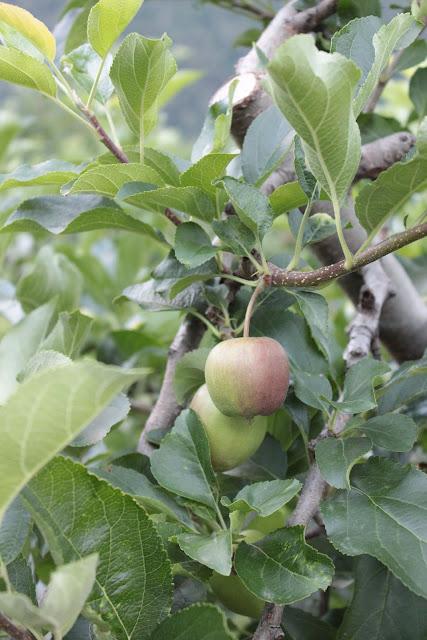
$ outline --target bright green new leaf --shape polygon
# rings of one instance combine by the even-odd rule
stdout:
[[[157,172],[149,167],[134,163],[130,164],[122,164],[102,165],[84,172],[79,176],[70,189],[69,193],[73,194],[82,193],[93,193],[106,196],[115,197],[118,192],[125,184],[135,182],[141,182],[163,187],[164,182]]]
[[[56,454],[72,441],[75,436],[108,405],[112,398],[125,387],[141,376],[141,372],[116,369],[89,360],[78,363],[68,364],[55,369],[47,369],[23,382],[0,410],[0,450],[9,452],[0,459],[0,472],[2,479],[0,491],[0,519],[9,504],[27,482]]]
[[[307,163],[309,169],[332,200],[340,201],[345,196],[358,168],[361,150],[360,134],[353,112],[353,95],[360,76],[360,71],[353,63],[338,53],[329,54],[318,50],[315,45],[313,37],[308,35],[298,35],[291,38],[280,47],[268,67],[274,98],[287,119],[295,129],[302,140]]]
[[[0,22],[3,22],[17,31],[35,46],[48,60],[53,61],[56,54],[56,39],[43,22],[37,19],[28,11],[18,6],[13,5],[9,3],[0,2]]]
[[[176,63],[169,49],[172,41],[165,35],[160,39],[149,39],[136,34],[131,34],[125,38],[115,57],[111,70],[110,75],[117,92],[122,110],[129,126],[133,132],[142,138],[155,126],[157,120],[158,100],[161,93],[176,71]]]
[[[298,180],[280,186],[275,190],[274,190],[269,199],[274,212],[274,215],[277,216],[307,204],[308,199]]]
[[[103,58],[107,55],[116,41],[121,35],[133,19],[142,6],[143,0],[127,0],[123,1],[113,0],[100,0],[92,8],[90,12],[87,25],[88,41],[96,52]]]
[[[372,449],[372,444],[369,438],[359,438],[358,437],[345,439],[339,438],[327,438],[320,441],[316,447],[316,460],[322,475],[329,484],[335,487],[343,489],[349,487],[349,478],[351,470],[358,460]]]
[[[382,458],[372,458],[365,464],[356,466],[351,475],[351,492],[340,491],[332,498],[323,503],[321,509],[328,536],[335,547],[342,553],[353,556],[364,554],[372,555],[382,562],[410,589],[420,596],[427,597],[427,584],[426,580],[427,564],[427,478],[425,474],[408,465],[402,466],[390,460]]]
[[[51,573],[49,584],[40,609],[45,616],[54,621],[54,637],[61,637],[69,631],[74,624],[93,588],[96,577],[96,570],[98,562],[98,554],[94,553],[81,559],[59,567]]]
[[[237,573],[247,588],[259,598],[277,604],[291,604],[307,597],[319,589],[325,590],[331,583],[334,572],[334,567],[329,557],[320,553],[304,541],[304,527],[300,526],[279,529],[254,544],[241,543],[237,549],[235,559],[235,566]]]
[[[148,640],[152,631],[168,612],[170,607],[172,578],[170,565],[163,544],[147,514],[134,499],[91,474],[83,466],[63,457],[56,457],[29,484],[24,491],[25,503],[46,541],[56,564],[62,564],[79,560],[93,553],[97,553],[99,557],[95,585],[87,602],[88,606],[117,640]],[[93,370],[90,378],[105,379],[105,373]],[[86,387],[90,386],[87,380],[82,380]]]
[[[232,501],[225,497],[222,499],[222,503],[231,511],[240,511],[247,513],[253,510],[262,517],[269,516],[286,504],[298,493],[301,488],[301,484],[297,479],[282,480],[278,479],[273,481],[259,482],[246,486],[238,492]]]
[[[427,118],[425,118],[419,128],[417,143],[417,153],[411,160],[396,163],[387,170],[381,173],[375,181],[368,184],[362,189],[356,200],[356,211],[359,221],[370,234],[374,235],[391,215],[399,213],[405,203],[416,193],[424,191],[427,187]]]
[[[226,576],[230,575],[232,567],[232,543],[231,532],[227,530],[223,530],[209,534],[199,534],[187,533],[181,534],[176,537],[176,541],[183,552],[194,560],[212,569],[218,573]]]
[[[0,46],[0,80],[19,85],[38,91],[52,97],[56,95],[56,83],[48,67],[34,58],[15,49],[10,49],[4,46]]]
[[[253,186],[239,181],[231,177],[226,177],[223,181],[224,187],[242,223],[248,227],[256,236],[262,238],[272,225],[273,219],[273,211],[270,205],[268,198]]]
[[[210,221],[216,216],[216,209],[211,197],[204,191],[197,187],[192,186],[184,187],[165,187],[157,189],[142,189],[138,183],[134,185],[127,185],[118,193],[118,198],[134,206],[144,209],[160,213],[164,213],[164,208],[169,208],[178,210],[205,221]]]
[[[197,267],[206,262],[216,255],[218,249],[212,245],[210,238],[200,225],[193,222],[185,222],[177,227],[175,238],[175,256],[181,263],[188,267]]]
[[[211,183],[224,176],[227,167],[236,154],[218,153],[211,153],[204,156],[183,173],[181,175],[180,180],[181,186],[192,186],[197,187],[214,196],[218,188]]]
[[[172,638],[182,640],[234,640],[234,636],[229,631],[224,613],[212,604],[204,603],[190,606],[176,612],[162,622],[152,635],[150,640],[172,640]]]

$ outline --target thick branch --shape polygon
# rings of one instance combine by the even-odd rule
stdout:
[[[390,281],[382,266],[381,261],[377,261],[361,269],[364,283],[360,290],[359,302],[356,315],[351,324],[349,332],[349,341],[344,356],[348,368],[364,357],[376,351],[376,344],[379,338],[379,325],[382,308],[386,300],[392,293]]]
[[[273,266],[270,274],[267,278],[267,282],[272,286],[301,287],[319,286],[358,270],[365,266],[378,260],[389,254],[394,252],[401,248],[427,236],[427,222],[412,228],[396,234],[377,244],[368,248],[359,255],[355,257],[353,265],[350,270],[345,267],[345,260],[341,260],[333,264],[321,267],[310,272],[288,271]]]
[[[366,178],[373,179],[377,178],[379,174],[397,162],[403,159],[408,152],[415,143],[415,137],[408,132],[399,132],[376,140],[370,143],[363,145],[361,160],[356,177],[358,179]]]
[[[34,636],[31,632],[16,626],[9,620],[0,613],[0,629],[4,630],[13,640],[35,640]]]
[[[152,445],[148,442],[147,437],[151,431],[158,429],[168,429],[172,427],[175,420],[179,414],[182,408],[178,403],[175,395],[173,383],[174,379],[175,371],[178,361],[187,353],[197,348],[205,330],[205,326],[197,319],[192,316],[187,316],[181,325],[170,347],[162,386],[156,403],[146,423],[140,439],[138,450],[146,455],[150,455],[153,450]]]

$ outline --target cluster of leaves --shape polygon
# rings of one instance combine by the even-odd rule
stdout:
[[[373,122],[360,115],[395,50],[399,50],[399,72],[424,60],[425,48],[417,38],[422,26],[408,12],[383,25],[377,17],[358,17],[333,35],[330,54],[317,48],[313,37],[300,34],[282,46],[266,70],[276,103],[252,122],[240,154],[230,141],[233,98],[239,87],[231,83],[227,100],[211,106],[190,163],[145,145],[163,103],[180,87],[168,37],[148,39],[136,34],[127,35],[112,57],[112,49],[143,2],[72,0],[64,12],[60,49],[48,29],[20,7],[0,3],[0,79],[41,92],[88,128],[96,115],[114,139],[109,105],[117,100],[136,144],[124,149],[129,163],[120,162],[113,150],[79,166],[51,159],[36,166],[22,166],[0,177],[0,190],[18,194],[1,219],[1,237],[9,242],[18,233],[31,233],[41,247],[32,263],[9,258],[12,283],[0,282],[0,306],[11,325],[3,327],[0,345],[0,555],[0,611],[39,638],[50,632],[55,640],[77,638],[226,640],[248,633],[255,623],[233,615],[233,605],[214,580],[235,580],[257,616],[264,601],[286,605],[284,626],[290,637],[360,638],[370,634],[389,640],[392,619],[402,637],[409,638],[406,616],[398,616],[397,605],[419,620],[410,638],[426,637],[426,477],[407,462],[418,459],[417,442],[427,384],[427,358],[395,368],[367,357],[343,374],[326,298],[313,290],[269,291],[261,297],[252,321],[252,334],[274,337],[287,350],[292,366],[292,387],[284,407],[270,419],[269,434],[253,458],[230,474],[213,473],[207,438],[194,412],[184,411],[169,434],[151,433],[159,448],[150,458],[130,452],[139,423],[129,404],[151,396],[146,367],[159,371],[178,310],[197,315],[212,329],[202,346],[179,361],[175,378],[176,397],[183,405],[204,381],[204,364],[214,337],[225,331],[238,337],[252,282],[247,282],[230,303],[223,258],[227,252],[237,266],[244,257],[261,274],[267,267],[269,240],[287,212],[295,243],[294,265],[299,265],[302,248],[340,230],[340,208],[357,172],[362,142],[392,125],[384,118]],[[370,183],[357,186],[356,214],[370,236],[426,186],[427,150],[424,69],[412,76],[410,92],[416,114],[408,126],[417,132],[417,151]],[[307,544],[303,526],[285,527],[310,462],[310,444],[327,424],[332,431],[340,413],[351,417],[340,435],[319,440],[314,451],[321,473],[332,489],[321,510],[325,528]],[[296,179],[266,196],[259,188],[293,149]],[[320,195],[335,208],[336,220],[324,214],[303,217],[296,208],[309,204]],[[331,608],[324,620],[316,616],[319,590],[328,590]],[[215,327],[203,314],[208,305],[216,311]],[[164,213],[174,210],[180,223],[175,229]],[[41,605],[37,604],[36,589],[48,585]],[[167,310],[173,319],[166,324],[156,312]],[[233,215],[221,216],[227,201],[233,205]],[[375,621],[366,623],[366,609],[375,613]],[[304,600],[304,609],[287,606]]]

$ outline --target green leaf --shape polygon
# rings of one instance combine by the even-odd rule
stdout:
[[[165,281],[150,280],[142,284],[139,284],[128,287],[122,292],[122,297],[142,306],[142,308],[154,311],[164,311],[186,309],[196,306],[202,298],[203,292],[202,284],[195,283],[176,295],[172,299],[169,297],[170,291],[167,287],[176,283],[175,282]],[[166,282],[166,289],[159,289],[159,284],[163,284]]]
[[[409,91],[409,95],[415,107],[418,117],[422,118],[427,115],[427,90],[426,86],[427,80],[427,68],[419,68],[412,77],[410,81]]]
[[[303,403],[321,410],[327,412],[329,406],[328,401],[332,399],[332,388],[327,378],[322,374],[313,374],[304,371],[294,370],[293,373],[295,394]]]
[[[362,142],[363,145],[395,133],[402,131],[402,124],[395,119],[385,117],[375,113],[362,113],[358,118],[358,122],[361,134]]]
[[[32,569],[32,568],[26,558],[21,553],[15,560],[6,567],[9,579],[13,589],[17,592],[25,595],[30,598],[31,602],[36,603],[36,592]]]
[[[340,491],[332,498],[322,504],[321,509],[329,539],[340,552],[352,556],[366,553],[375,557],[383,563],[410,589],[423,597],[427,597],[426,570],[427,546],[425,535],[427,528],[427,475],[407,465],[403,466],[383,458],[371,458],[366,464],[358,465],[351,474],[351,482],[352,488],[350,492]]]
[[[236,212],[240,219],[253,233],[262,238],[272,225],[273,219],[273,212],[267,197],[262,194],[258,189],[253,186],[243,183],[231,177],[227,177],[223,179],[223,184]]]
[[[157,266],[153,273],[154,278],[158,280],[157,291],[169,299],[173,299],[180,292],[190,285],[197,282],[212,279],[217,273],[217,264],[213,259],[197,267],[190,268],[186,267],[176,260],[173,251]]]
[[[363,70],[362,83],[354,102],[354,109],[356,116],[360,113],[368,101],[384,70],[388,64],[390,57],[395,49],[406,48],[417,36],[421,27],[409,13],[396,15],[390,22],[380,27],[374,34],[375,27],[380,25],[372,16],[365,17],[355,20],[344,27],[334,38],[333,48],[350,57]],[[372,38],[373,47],[366,43]]]
[[[50,160],[48,161],[34,165],[22,165],[9,174],[0,174],[0,192],[9,189],[19,187],[53,185],[62,185],[74,178],[79,171],[78,167],[70,163],[56,160]]]
[[[95,193],[99,195],[114,197],[125,184],[133,182],[142,182],[160,186],[164,184],[162,179],[155,170],[150,167],[139,164],[113,164],[109,165],[101,165],[82,173],[74,183],[68,193],[74,194],[83,193]]]
[[[351,470],[358,460],[372,449],[372,444],[369,438],[359,438],[355,437],[346,439],[338,438],[327,438],[320,441],[316,447],[316,458],[321,474],[328,483],[334,487],[344,489],[349,487],[349,478]]]
[[[73,311],[78,307],[83,287],[83,279],[78,269],[64,255],[54,252],[51,245],[46,245],[39,252],[30,271],[19,280],[16,291],[17,298],[27,313],[56,297],[56,311]]]
[[[407,362],[400,366],[394,373],[390,380],[378,391],[379,398],[378,407],[381,414],[398,410],[407,406],[416,399],[423,397],[427,390],[427,358],[425,355],[422,359],[412,362]]]
[[[282,623],[283,630],[293,640],[336,640],[336,629],[329,623],[303,610],[296,607],[285,607]]]
[[[176,541],[183,552],[194,560],[212,569],[218,573],[226,576],[230,575],[232,567],[232,543],[231,532],[227,530],[222,530],[208,534],[198,534],[186,533],[176,536]]]
[[[172,430],[162,441],[159,449],[151,455],[151,470],[158,483],[171,492],[207,506],[212,510],[216,510],[216,501],[215,494],[217,490],[216,479],[211,464],[208,440],[203,427],[193,411],[187,409],[178,417]]]
[[[71,446],[76,447],[80,447],[89,446],[101,441],[109,433],[113,426],[123,421],[130,411],[130,404],[126,394],[118,394],[100,414],[96,416],[86,428],[72,441]]]
[[[235,79],[228,83],[226,89],[227,95],[222,99],[216,102],[210,106],[200,134],[193,147],[191,157],[192,162],[196,162],[204,156],[210,153],[215,153],[223,151],[229,140],[233,113],[233,97],[238,83]]]
[[[327,301],[323,295],[314,292],[301,290],[296,290],[293,294],[295,297],[299,307],[307,322],[312,336],[322,353],[328,358],[330,357],[330,342],[329,319],[329,310]]]
[[[366,357],[348,369],[345,379],[343,393],[341,399],[337,402],[331,403],[341,411],[347,413],[360,413],[373,408],[377,405],[374,389],[375,383],[377,378],[389,372],[390,368],[386,363],[375,360],[369,357]]]
[[[347,608],[338,633],[338,640],[364,640],[368,637],[377,640],[423,640],[427,635],[427,616],[425,600],[415,595],[409,590],[390,572],[381,564],[371,557],[363,555],[356,563],[354,595],[349,607]]]
[[[178,504],[166,491],[152,483],[144,474],[132,469],[112,464],[104,469],[94,469],[95,475],[105,480],[112,486],[133,497],[137,502],[143,506],[148,513],[164,513],[169,519],[182,524],[187,528],[194,529],[194,525],[191,520],[186,509]]]
[[[359,129],[353,114],[352,105],[353,93],[360,76],[360,71],[353,63],[337,53],[327,54],[318,50],[315,46],[313,37],[308,35],[297,35],[286,42],[278,49],[268,68],[272,84],[274,98],[287,119],[301,137],[308,167],[331,199],[340,201],[346,194],[358,168],[361,150]],[[334,123],[334,139],[331,145],[331,122]]]
[[[338,7],[337,5],[338,14],[342,19],[348,20],[354,17],[360,17],[372,15],[381,16],[382,12],[381,4],[381,0],[338,0]]]
[[[87,25],[88,41],[96,52],[103,58],[107,55],[116,41],[121,35],[133,19],[142,6],[143,0],[128,0],[124,3],[116,0],[99,0],[95,6],[93,6],[90,12]]]
[[[273,338],[280,342],[287,352],[292,366],[302,371],[307,371],[314,375],[321,373],[325,374],[328,370],[327,362],[321,354],[313,341],[307,324],[303,318],[289,311],[282,310],[294,302],[294,297],[280,291],[275,297],[271,297],[272,304],[268,304],[270,298],[260,306],[254,315],[251,324],[251,334],[260,336],[265,335]]]
[[[180,404],[184,404],[189,398],[205,381],[204,372],[206,360],[210,350],[209,348],[199,348],[184,355],[178,362],[175,370],[174,385],[174,389],[177,400]]]
[[[408,47],[403,51],[396,62],[395,69],[395,73],[400,72],[404,70],[415,66],[425,61],[427,54],[427,41],[421,39],[416,40]]]
[[[181,263],[190,268],[197,267],[206,262],[216,255],[218,249],[212,245],[210,238],[200,225],[193,222],[186,222],[177,226],[175,237],[175,256]]]
[[[386,221],[389,217],[399,212],[412,195],[427,188],[427,145],[424,139],[427,131],[427,118],[425,118],[418,132],[417,153],[410,161],[397,162],[385,171],[373,182],[367,184],[361,191],[356,200],[356,213],[361,224],[370,234],[374,234]]]
[[[41,350],[51,350],[59,352],[67,356],[71,359],[75,359],[79,355],[81,350],[89,335],[90,329],[93,323],[93,319],[80,313],[78,310],[70,314],[68,313],[61,313],[56,324],[50,334],[46,337],[41,346]]]
[[[325,590],[331,583],[334,572],[334,567],[330,559],[307,544],[304,538],[304,527],[297,526],[280,529],[253,544],[241,543],[237,548],[235,560],[235,565],[237,573],[247,588],[259,598],[277,604],[291,604],[307,597],[319,589]]]
[[[89,44],[85,43],[80,46],[61,58],[61,66],[71,76],[78,86],[82,88],[86,95],[89,96],[99,71],[102,60]],[[95,99],[102,104],[106,105],[114,93],[114,88],[109,75],[109,71],[112,61],[112,57],[108,56],[98,81],[97,88],[95,94]]]
[[[345,430],[346,434],[355,430],[364,432],[372,441],[375,445],[391,451],[404,452],[411,450],[417,437],[417,426],[413,419],[406,415],[394,413],[389,413],[383,415],[377,416],[366,421],[360,422],[357,420],[355,424],[348,423]]]
[[[234,636],[230,632],[227,626],[225,615],[216,607],[211,604],[203,603],[205,604],[197,604],[183,609],[166,618],[154,632],[150,640],[171,640],[172,638],[182,640],[233,640]]]
[[[302,242],[302,248],[310,244],[319,242],[324,239],[336,233],[336,224],[335,219],[326,213],[315,213],[308,218],[304,228]],[[295,209],[289,213],[288,219],[290,228],[295,238],[297,237],[301,222],[302,224],[303,215],[300,211]]]
[[[117,640],[131,640],[148,639],[150,634],[169,609],[171,594],[171,570],[163,545],[152,523],[144,511],[132,498],[92,475],[82,466],[64,458],[58,457],[42,470],[30,483],[24,491],[25,501],[46,541],[56,563],[72,562],[97,551],[99,561],[94,589],[89,597],[87,604],[106,625]]]
[[[277,106],[273,105],[256,117],[248,129],[244,139],[241,156],[242,170],[244,179],[249,183],[258,186],[262,184],[266,179],[283,161],[291,146],[292,140],[292,130]]]
[[[145,136],[155,125],[157,120],[158,98],[170,79],[176,73],[176,63],[169,50],[171,43],[170,39],[165,35],[160,39],[149,39],[136,34],[129,34],[122,43],[114,59],[110,74],[118,95],[122,111],[131,130],[140,137]]]
[[[242,223],[237,216],[231,215],[233,216],[228,216],[223,220],[213,220],[211,224],[214,231],[225,246],[231,250],[236,255],[246,255],[250,253],[256,242],[255,236],[250,229]]]
[[[276,479],[271,481],[259,482],[245,486],[235,497],[231,502],[228,498],[222,498],[222,503],[232,512],[237,510],[246,513],[254,511],[262,517],[269,516],[286,504],[298,493],[301,488],[301,484],[297,479],[285,480]]]
[[[19,556],[30,534],[32,527],[31,517],[24,507],[18,496],[10,505],[6,511],[0,526],[0,558],[6,566],[16,560]]]
[[[50,619],[40,608],[36,607],[26,595],[10,592],[0,592],[0,607],[3,614],[19,625],[32,631],[37,632],[55,629],[55,621]]]
[[[297,135],[294,140],[294,168],[299,182],[304,192],[308,199],[314,199],[318,194],[318,187],[316,179],[311,172],[307,169],[304,151],[300,138]]]
[[[8,331],[0,342],[0,405],[4,403],[7,399],[18,387],[17,376],[31,358],[40,348],[46,335],[55,311],[55,302],[53,301],[35,310]]]
[[[168,154],[152,148],[146,147],[144,151],[144,166],[151,168],[162,178],[164,184],[175,186],[180,186],[180,171],[172,158]],[[88,167],[88,169],[97,167],[101,165],[121,164],[119,160],[110,152],[106,152],[100,156],[92,163]],[[130,163],[135,164],[140,162],[140,151],[135,146],[124,145],[123,149],[128,157]]]
[[[48,60],[53,61],[56,54],[56,43],[55,38],[44,23],[37,19],[28,11],[23,8],[5,2],[1,2],[0,7],[0,21],[19,32],[24,38],[33,44],[35,48],[43,54]]]
[[[93,588],[96,577],[96,570],[98,562],[98,554],[94,553],[79,560],[59,567],[51,574],[49,584],[40,608],[44,615],[54,621],[54,634],[60,637],[65,634],[72,628]]]
[[[307,204],[308,199],[298,180],[280,186],[274,190],[269,199],[274,212],[275,217],[282,214]]]
[[[196,187],[166,187],[158,189],[143,190],[136,185],[130,185],[132,190],[125,186],[118,195],[118,198],[123,200],[131,205],[163,214],[165,208],[169,208],[178,210],[205,221],[210,221],[215,217],[216,213],[215,205],[210,197],[203,191]]]
[[[4,46],[0,46],[0,80],[19,85],[38,91],[52,97],[56,95],[56,83],[48,67],[34,58],[21,52],[16,49],[10,49]]]
[[[2,426],[0,433],[0,449],[9,453],[0,460],[0,474],[3,479],[0,490],[0,519],[8,505],[35,473],[55,455],[71,442],[76,435],[101,411],[122,388],[141,377],[141,372],[128,371],[106,366],[92,361],[68,364],[55,369],[47,369],[23,382],[0,410],[0,419]]]
[[[181,174],[180,181],[181,186],[192,186],[197,187],[215,197],[217,189],[216,185],[211,184],[216,180],[223,177],[227,167],[236,154],[224,153],[211,153],[206,155]]]
[[[56,235],[61,234],[78,233],[101,229],[119,229],[148,235],[160,241],[159,235],[148,225],[128,214],[116,203],[110,199],[93,195],[72,195],[70,196],[44,196],[33,198],[24,202],[7,220],[1,231],[3,233],[27,231],[33,232],[45,230]]]

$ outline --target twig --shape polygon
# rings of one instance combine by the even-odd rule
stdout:
[[[182,220],[178,217],[178,215],[169,208],[165,208],[165,212],[164,210],[165,216],[176,226],[180,226],[178,225],[182,224]]]
[[[288,271],[270,265],[271,274],[268,279],[272,286],[303,287],[318,286],[349,274],[364,267],[369,264],[374,262],[395,251],[427,236],[427,223],[422,224],[394,235],[376,245],[369,247],[359,255],[355,256],[351,268],[347,268],[344,260],[308,272]]]
[[[178,403],[175,394],[173,385],[176,366],[179,360],[187,353],[197,348],[205,330],[205,327],[198,319],[188,315],[181,325],[170,347],[163,381],[157,401],[146,423],[139,442],[138,451],[147,455],[150,455],[154,449],[148,441],[147,437],[151,431],[158,429],[168,429],[172,427],[176,418],[181,411],[181,407]]]
[[[30,631],[20,628],[16,626],[9,620],[0,613],[0,629],[4,630],[13,640],[36,640],[34,635]]]
[[[243,337],[248,338],[250,335],[250,324],[256,302],[259,296],[264,289],[265,285],[264,279],[261,279],[258,283],[252,295],[248,305],[246,311],[244,322]]]
[[[361,270],[364,282],[360,290],[359,301],[356,315],[351,324],[349,332],[349,340],[344,354],[344,358],[348,367],[371,353],[375,353],[376,345],[378,338],[379,324],[382,308],[386,300],[392,293],[390,280],[384,270],[380,261],[366,266]]]
[[[94,113],[87,108],[78,98],[76,103],[79,108],[88,121],[98,134],[100,140],[115,157],[122,163],[129,164],[129,159],[122,149],[118,146],[117,146],[104,129]]]

